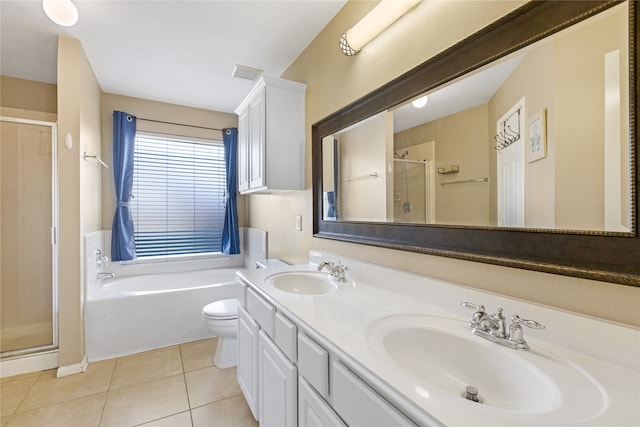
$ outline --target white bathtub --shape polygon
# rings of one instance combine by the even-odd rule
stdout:
[[[85,306],[85,335],[86,353],[89,361],[96,361],[182,343],[207,338],[211,336],[204,326],[201,316],[201,310],[207,304],[213,301],[240,296],[241,287],[235,280],[235,273],[238,269],[215,269],[187,272],[159,274],[100,280],[87,288],[87,300]]]

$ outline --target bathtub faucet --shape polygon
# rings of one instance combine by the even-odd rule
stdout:
[[[98,272],[97,275],[97,279],[99,280],[107,278],[115,278],[115,273],[102,272]]]

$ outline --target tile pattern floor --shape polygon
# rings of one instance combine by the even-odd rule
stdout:
[[[1,418],[0,427],[90,427],[124,427],[131,426],[164,427],[254,427],[258,425],[251,413],[237,384],[235,368],[219,369],[212,364],[216,342],[215,338],[89,364],[86,373],[56,379],[56,369],[1,379]]]

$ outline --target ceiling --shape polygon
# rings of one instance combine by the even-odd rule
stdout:
[[[198,1],[74,0],[79,12],[79,23],[68,28],[58,26],[46,18],[40,0],[0,1],[0,70],[2,75],[56,84],[57,52],[57,34],[79,39],[103,92],[231,113],[250,90],[255,82],[230,76],[236,64],[257,68],[269,77],[279,77],[345,4],[347,0],[229,1],[202,0]]]
[[[483,69],[464,76],[446,85],[439,87],[433,91],[428,93],[428,104],[422,108],[414,108],[410,102],[394,110],[394,133],[408,129],[487,103],[520,63],[526,54],[519,53],[511,57],[491,64]]]

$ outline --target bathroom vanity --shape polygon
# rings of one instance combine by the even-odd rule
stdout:
[[[252,412],[262,425],[300,426],[325,425],[374,426],[579,424],[584,425],[640,425],[640,330],[508,298],[425,277],[312,251],[309,265],[239,272],[237,277],[243,288],[238,318],[238,381]],[[488,314],[504,313],[507,328],[513,315],[536,321],[547,329],[522,328],[529,350],[512,349],[474,334],[468,326],[482,304]],[[340,262],[349,267],[343,283],[316,269],[323,262]],[[462,302],[472,302],[474,311],[462,306]],[[466,392],[478,390],[472,397]]]

